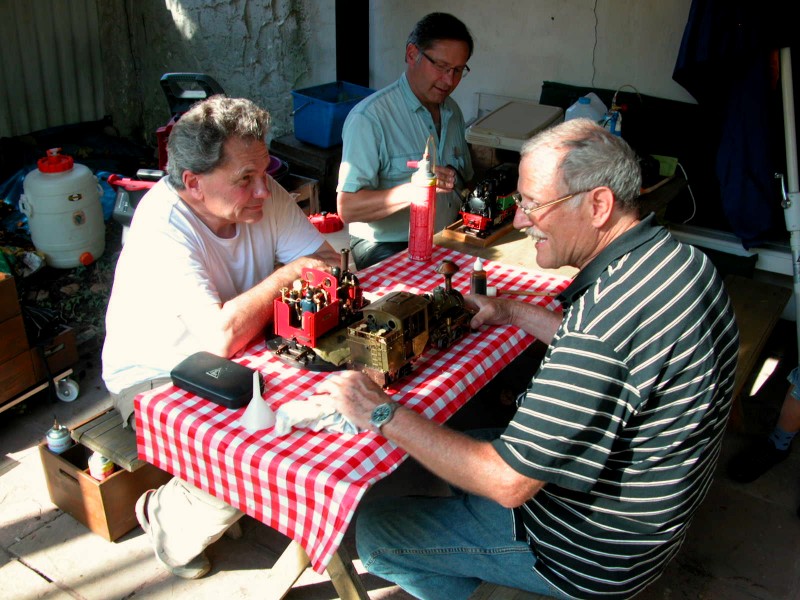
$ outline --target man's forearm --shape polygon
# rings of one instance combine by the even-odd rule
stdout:
[[[545,343],[550,344],[562,320],[561,314],[552,311],[540,306],[517,301],[513,301],[512,318],[512,323],[524,331],[533,335],[539,340]]]
[[[273,319],[273,303],[275,298],[279,297],[282,288],[291,286],[294,281],[301,278],[303,268],[314,268],[326,270],[333,266],[338,266],[341,261],[341,254],[332,248],[326,241],[314,254],[300,258],[279,268],[254,287],[225,303],[221,306],[219,329],[222,333],[219,353],[226,356],[232,356],[247,345],[252,340],[262,333],[264,329]]]
[[[531,497],[542,487],[543,483],[522,476],[511,468],[500,456],[491,444],[485,441],[479,441],[467,435],[437,424],[409,409],[401,407],[390,422],[382,428],[383,435],[397,444],[428,470],[451,484],[465,491],[487,497],[509,508],[518,506]]]
[[[337,210],[340,217],[345,223],[358,222],[371,222],[383,219],[409,206],[413,190],[409,189],[407,183],[390,189],[380,190],[373,190],[363,189],[356,192],[339,192],[337,198]]]

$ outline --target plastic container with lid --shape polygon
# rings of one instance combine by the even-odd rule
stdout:
[[[57,268],[71,268],[92,263],[103,254],[105,246],[105,228],[101,200],[102,190],[95,176],[88,167],[74,162],[71,156],[60,154],[60,149],[56,148],[47,151],[47,155],[36,163],[38,168],[26,175],[23,184],[24,192],[20,199],[20,209],[28,218],[32,241],[37,250],[43,253],[49,266]]]
[[[467,128],[465,137],[467,142],[476,145],[509,150],[519,152],[526,140],[541,131],[563,120],[564,112],[560,107],[548,106],[526,101],[510,101],[493,111],[483,116]]]
[[[95,451],[93,452],[88,461],[89,474],[96,479],[102,481],[113,473],[115,469],[114,463],[109,459],[103,455]]]
[[[470,293],[473,294],[487,295],[487,275],[480,258],[476,258],[471,275],[470,289]]]
[[[565,117],[565,121],[578,118],[587,118],[598,123],[603,120],[607,112],[607,108],[600,98],[592,92],[580,98],[566,110]]]

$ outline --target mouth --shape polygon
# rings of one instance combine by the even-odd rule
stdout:
[[[261,214],[263,211],[263,204],[259,203],[260,204],[247,206],[244,208],[244,212],[248,214]]]
[[[537,230],[533,227],[527,227],[524,232],[526,236],[530,239],[536,244],[546,241],[548,239],[545,234]]]

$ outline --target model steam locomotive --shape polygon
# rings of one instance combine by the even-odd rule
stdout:
[[[412,371],[412,364],[429,346],[446,350],[470,330],[469,324],[473,313],[466,308],[463,297],[451,284],[452,276],[460,269],[450,260],[444,260],[436,271],[444,276],[444,284],[430,293],[419,295],[403,291],[391,292],[372,304],[364,297],[358,278],[347,269],[349,250],[342,250],[342,266],[332,268],[330,273],[318,269],[308,268],[303,270],[302,279],[295,282],[292,288],[284,288],[274,302],[274,338],[268,339],[267,344],[278,358],[291,365],[310,370],[329,371],[342,367],[321,358],[317,353],[324,341],[335,337],[334,346],[341,340],[349,350],[350,356],[346,366],[363,371],[382,386],[386,386]],[[346,335],[334,336],[336,329],[346,327]]]
[[[513,195],[517,187],[518,167],[511,163],[503,163],[489,170],[484,178],[478,183],[473,191],[462,203],[460,212],[464,229],[480,237],[487,237],[497,227],[513,219],[516,209]]]
[[[444,285],[438,287],[431,293],[418,295],[403,291],[391,292],[363,310],[364,318],[348,327],[348,344],[350,348],[350,367],[361,370],[377,383],[385,387],[411,372],[413,362],[429,347],[445,349],[451,346],[470,330],[469,324],[473,313],[465,307],[463,296],[451,286],[451,277],[460,269],[451,261],[445,260],[437,270],[445,279]]]
[[[333,267],[329,273],[312,267],[303,269],[301,279],[295,281],[291,289],[282,288],[280,297],[274,300],[274,334],[279,337],[267,342],[276,355],[300,366],[322,370],[335,367],[335,365],[326,365],[318,360],[313,350],[324,336],[337,328],[342,327],[361,318],[361,311],[369,302],[363,295],[358,279],[348,268],[349,250],[341,250],[341,267]]]

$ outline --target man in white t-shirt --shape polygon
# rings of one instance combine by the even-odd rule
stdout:
[[[270,118],[268,113],[248,100],[215,96],[196,104],[173,126],[168,143],[168,176],[157,183],[138,204],[126,242],[118,261],[106,319],[107,334],[103,350],[103,378],[126,425],[133,425],[133,397],[168,380],[171,369],[187,356],[202,350],[230,358],[261,336],[273,315],[273,300],[301,274],[302,267],[328,268],[339,264],[340,256],[311,224],[287,192],[266,173],[270,162],[266,139]],[[157,559],[174,575],[197,579],[211,568],[203,551],[243,513],[176,478],[165,485],[140,497],[136,516],[153,543]]]

